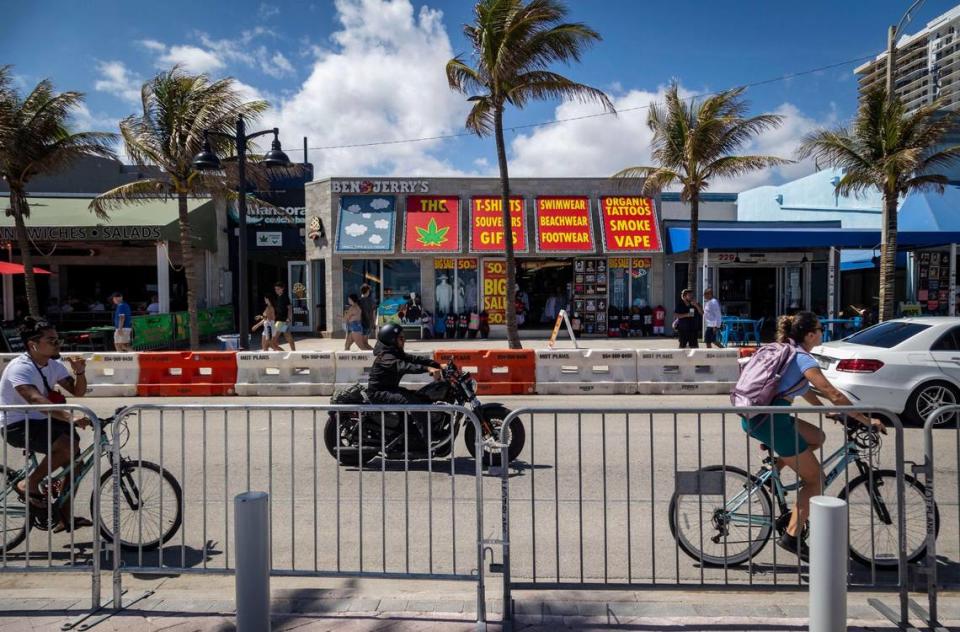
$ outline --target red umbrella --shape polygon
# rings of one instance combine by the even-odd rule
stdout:
[[[15,263],[0,261],[0,275],[16,275],[25,273],[25,269],[23,265]],[[51,272],[37,267],[33,267],[34,274],[51,274]]]

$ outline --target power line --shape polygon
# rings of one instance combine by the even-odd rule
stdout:
[[[374,147],[452,139],[470,136],[475,136],[474,132],[465,131],[457,133],[424,137],[327,146],[309,147],[307,151],[322,151]],[[875,58],[875,53],[802,71],[782,75],[741,85],[735,87],[744,88],[750,88],[775,83],[869,60]],[[504,132],[549,126],[570,122],[615,115],[609,112],[596,113],[519,125],[504,128]],[[684,101],[721,94],[721,90],[695,94],[683,98]],[[645,110],[650,108],[652,104],[647,104],[618,110],[616,114]],[[292,148],[284,150],[290,153],[304,150],[300,148]]]

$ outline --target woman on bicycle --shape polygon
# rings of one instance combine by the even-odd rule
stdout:
[[[794,553],[805,555],[807,551],[801,529],[808,517],[810,499],[822,492],[822,469],[815,451],[824,443],[825,435],[818,427],[787,413],[770,415],[758,415],[751,419],[743,418],[742,425],[745,432],[774,449],[778,456],[777,468],[787,465],[797,473],[801,484],[788,526],[779,541],[780,546]],[[791,406],[795,397],[801,397],[813,406],[822,406],[821,397],[838,406],[849,406],[853,403],[826,379],[810,351],[822,343],[823,328],[813,312],[800,312],[792,316],[782,316],[778,321],[777,342],[797,345],[797,352],[793,360],[784,371],[779,382],[778,394],[771,404],[775,406]],[[884,424],[878,420],[872,420],[861,413],[851,413],[850,418],[885,434]]]

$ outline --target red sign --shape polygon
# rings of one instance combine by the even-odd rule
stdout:
[[[653,199],[632,196],[618,197],[600,197],[601,220],[605,251],[610,252],[658,252],[662,250],[658,224]]]
[[[403,251],[408,253],[421,252],[452,253],[460,252],[459,209],[459,198],[440,196],[407,196],[406,201],[406,212],[404,216],[404,228]]]
[[[589,197],[576,197],[549,196],[536,198],[537,247],[540,252],[592,252],[594,248],[591,228]]]
[[[487,311],[490,325],[505,324],[505,311],[507,291],[506,282],[506,265],[504,260],[494,260],[484,259],[483,264],[483,293],[482,298],[483,310]]]
[[[471,201],[471,234],[470,251],[475,252],[504,252],[505,246],[502,213],[501,197],[473,197]],[[527,252],[523,197],[510,197],[510,210],[511,224],[514,248],[516,252]]]

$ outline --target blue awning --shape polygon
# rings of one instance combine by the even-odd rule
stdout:
[[[698,232],[698,250],[792,250],[837,248],[846,249],[871,249],[879,247],[881,239],[880,231],[864,229],[814,228],[790,228],[752,227],[748,226],[701,227]],[[932,231],[900,232],[898,236],[898,251],[960,243],[960,232]],[[676,254],[689,251],[690,229],[685,226],[672,226],[667,229],[667,252]]]
[[[879,268],[879,258],[875,261],[873,256],[866,258],[860,258],[853,260],[841,261],[840,266],[841,272],[847,272],[861,270],[870,270]],[[895,268],[902,269],[906,268],[907,258],[907,253],[902,251],[897,253]]]

